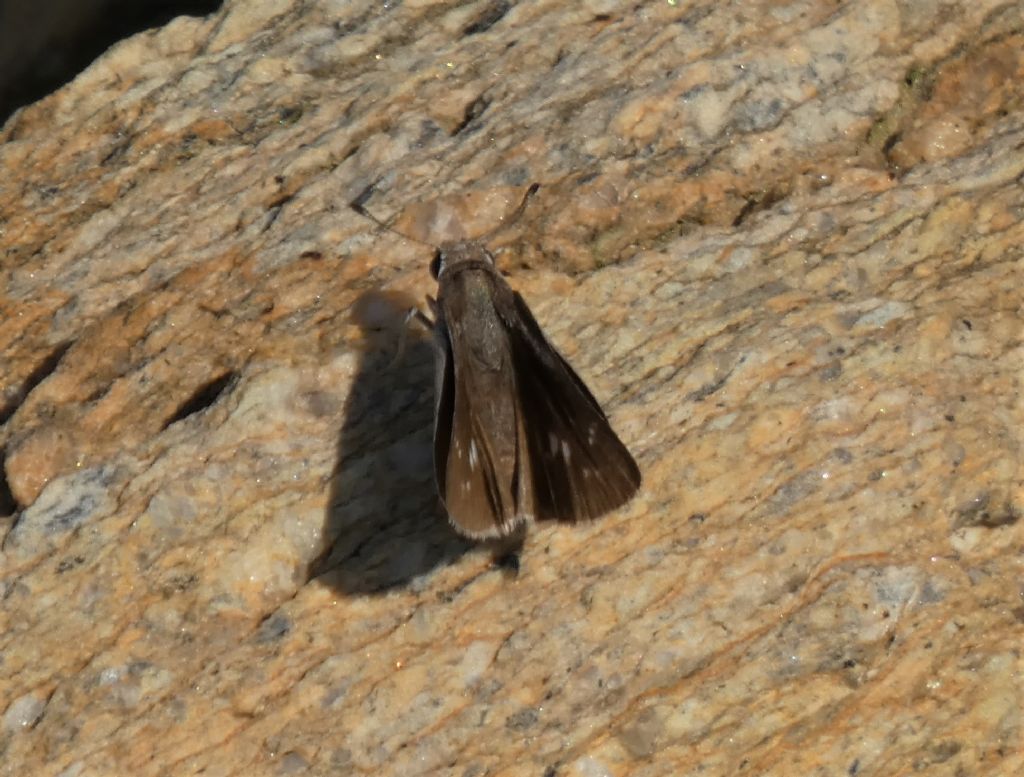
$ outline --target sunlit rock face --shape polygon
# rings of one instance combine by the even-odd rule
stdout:
[[[0,134],[0,539],[0,775],[332,774],[403,775],[1014,774],[1024,772],[1021,742],[1022,350],[1023,122],[1024,20],[1017,6],[975,0],[934,9],[895,3],[380,3],[232,2],[212,18],[182,18],[116,45],[67,87],[11,117]],[[403,320],[436,287],[426,271],[437,242],[478,237],[592,390],[643,470],[643,488],[629,505],[591,524],[531,526],[515,563],[494,564],[502,549],[472,545],[450,529],[433,484],[434,355],[428,334]],[[521,216],[511,218],[530,183],[541,185]],[[357,197],[383,227],[348,206]]]

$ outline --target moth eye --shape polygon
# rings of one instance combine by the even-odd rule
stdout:
[[[430,273],[434,280],[438,279],[442,267],[443,259],[442,253],[439,249],[435,254],[430,264],[429,269]]]

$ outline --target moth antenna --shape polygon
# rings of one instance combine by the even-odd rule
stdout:
[[[530,200],[540,187],[539,183],[535,182],[529,186],[525,193],[522,200],[513,213],[503,220],[491,230],[477,239],[482,242],[488,240],[503,229],[512,225],[522,216]]]
[[[393,234],[404,239],[426,246],[437,252],[438,246],[403,233],[397,230],[390,224],[381,220],[366,208],[365,204],[373,195],[375,188],[375,184],[371,183],[354,199],[348,204],[354,211],[375,224],[382,230]]]
[[[348,204],[354,211],[371,221],[381,229],[400,237],[429,247],[438,251],[438,246],[398,231],[390,224],[380,219],[366,208],[365,204],[373,195],[375,188],[375,184],[370,184]],[[488,232],[476,239],[481,242],[488,240],[503,229],[513,225],[521,217],[533,196],[540,189],[540,183],[534,182],[527,189],[520,203],[514,211]]]

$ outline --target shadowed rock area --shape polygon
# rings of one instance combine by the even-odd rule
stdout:
[[[5,0],[0,5],[0,122],[6,121],[14,110],[37,100],[69,81],[116,41],[147,29],[161,26],[181,14],[200,15],[214,12],[220,5],[219,0],[73,0]]]
[[[1024,13],[1018,3],[950,2],[940,12],[910,3],[318,2],[228,2],[209,18],[184,17],[116,44],[66,87],[13,115],[0,132],[0,775],[545,775],[977,775],[1022,773],[1024,480],[1022,434],[1024,215]],[[429,243],[492,233],[535,181],[541,187],[521,216],[488,240],[503,271],[598,397],[645,474],[638,497],[594,524],[533,526],[520,552],[518,573],[451,531],[433,488],[433,356],[426,334],[403,323],[407,309],[432,293]],[[356,198],[395,231],[384,230],[348,207]]]

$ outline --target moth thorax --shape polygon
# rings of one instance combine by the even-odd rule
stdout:
[[[437,280],[444,273],[460,266],[466,266],[476,263],[483,263],[493,267],[494,263],[493,257],[481,243],[472,241],[459,241],[445,243],[441,245],[431,263],[430,270],[432,276]]]

